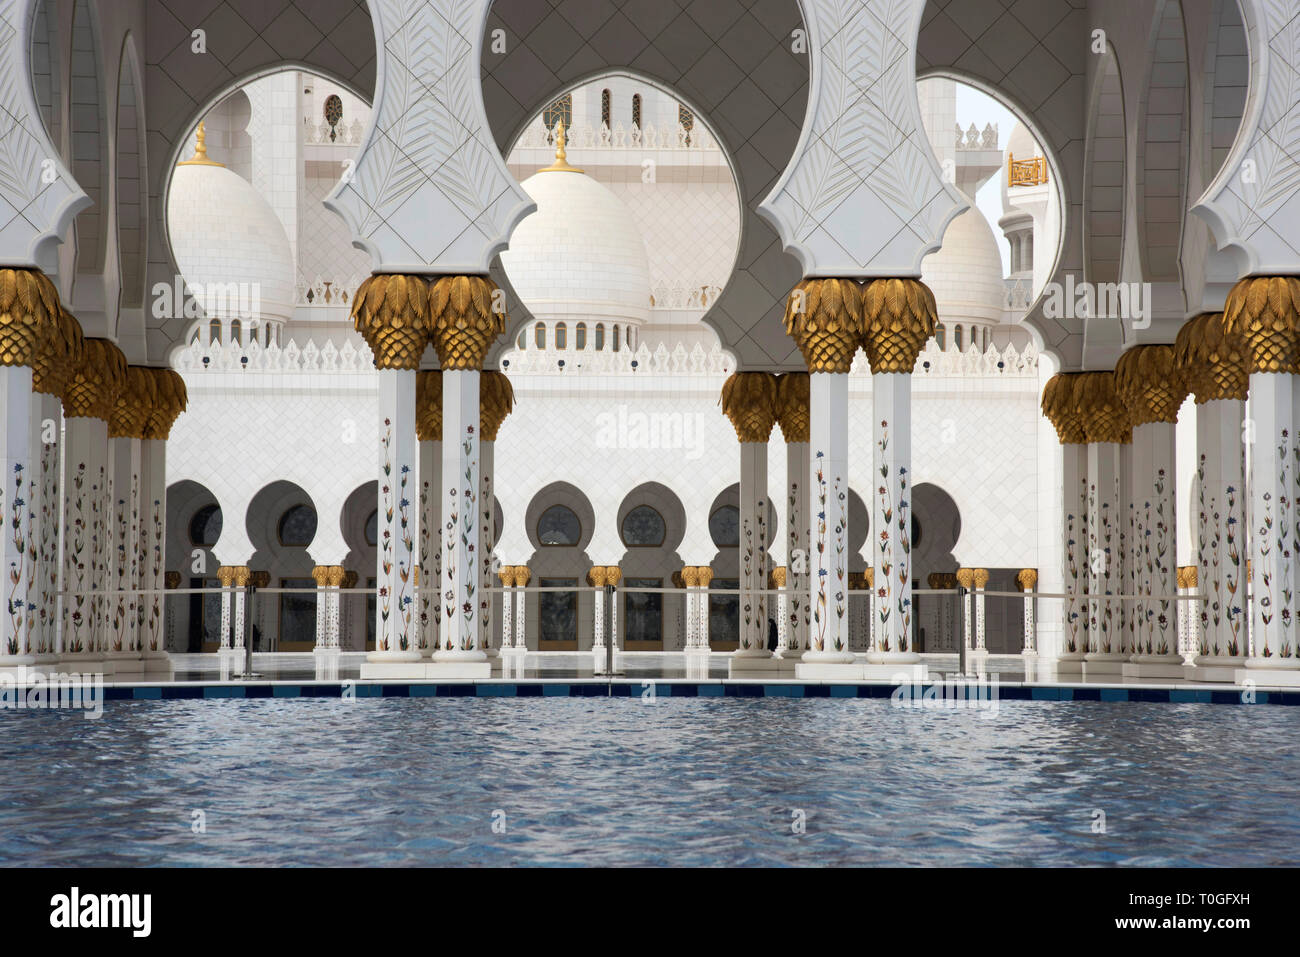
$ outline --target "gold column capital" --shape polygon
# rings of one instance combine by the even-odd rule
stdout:
[[[776,406],[777,420],[786,443],[806,443],[810,441],[810,381],[808,373],[793,372],[780,375],[777,379],[777,395]]]
[[[346,569],[345,572],[342,587],[350,589],[356,587],[359,580],[359,575],[357,571],[352,569]]]
[[[514,401],[513,388],[509,379],[504,373],[495,370],[482,372],[480,378],[480,436],[482,440],[495,441],[502,424],[513,409]]]
[[[492,280],[483,276],[451,275],[438,278],[432,285],[429,298],[430,336],[443,370],[481,370],[483,362],[495,339],[505,331],[507,317],[504,310],[494,311],[498,288]]]
[[[1114,375],[1115,390],[1128,409],[1130,422],[1134,427],[1150,423],[1177,423],[1179,409],[1189,392],[1180,368],[1175,361],[1175,348],[1166,344],[1136,345],[1125,351],[1116,363]]]
[[[84,350],[84,336],[79,323],[67,310],[60,307],[57,317],[53,320],[55,327],[54,333],[47,342],[47,346],[32,363],[33,375],[32,392],[62,397],[68,381],[81,361]]]
[[[1044,387],[1041,403],[1041,409],[1045,417],[1053,424],[1061,444],[1087,444],[1087,439],[1081,407],[1081,390],[1083,373],[1058,373],[1050,378]]]
[[[699,586],[698,566],[684,566],[679,574],[686,588],[693,588]]]
[[[605,566],[604,570],[605,574],[605,583],[608,585],[617,585],[622,577],[621,569],[617,566]]]
[[[604,566],[594,566],[587,572],[587,580],[589,585],[598,588],[604,587],[607,583],[606,578],[606,570]]]
[[[874,577],[875,567],[868,567],[863,574],[866,586],[869,588],[874,588]]]
[[[1250,372],[1271,373],[1293,373],[1300,355],[1300,278],[1292,276],[1247,277],[1236,283],[1228,295],[1224,310],[1224,329],[1230,335],[1240,335],[1248,346]]]
[[[269,587],[270,583],[270,575],[269,571],[263,570],[252,570],[250,576],[250,582],[254,587],[261,588]]]
[[[321,565],[317,565],[312,568],[311,575],[318,588],[326,587],[329,583],[330,572],[331,566]]]
[[[769,573],[769,587],[774,588],[782,588],[786,586],[787,582],[787,566],[777,566]]]
[[[1019,571],[1016,578],[1017,583],[1021,586],[1022,590],[1028,591],[1032,591],[1036,588],[1038,577],[1037,569],[1033,568],[1024,568]]]
[[[741,443],[767,443],[777,416],[777,379],[774,374],[763,372],[735,372],[723,383],[720,402],[724,413],[731,421]]]
[[[63,397],[65,418],[77,417],[96,418],[109,422],[118,395],[126,383],[127,367],[125,356],[117,346],[109,340],[100,338],[85,338],[82,360],[69,378]]]
[[[57,289],[41,270],[25,268],[2,268],[0,272],[0,366],[34,366],[40,356],[48,350],[52,339],[58,334],[57,323],[61,309]]]
[[[970,568],[959,568],[956,574],[956,578],[961,587],[968,589],[973,588],[975,570]]]
[[[1112,443],[1127,444],[1132,441],[1132,428],[1128,409],[1116,390],[1113,372],[1088,372],[1080,374],[1078,392],[1079,408],[1087,443]]]
[[[945,577],[944,573],[935,572],[927,575],[927,584],[930,589],[939,590],[943,589]]]
[[[371,348],[376,369],[416,370],[430,338],[430,289],[428,281],[423,276],[398,274],[374,274],[365,279],[354,296],[351,312],[353,325]]]
[[[164,585],[166,589],[172,590],[180,588],[182,581],[182,576],[180,572],[172,571],[166,571],[164,574]]]
[[[830,373],[848,373],[865,328],[863,314],[861,286],[855,280],[835,278],[804,279],[797,284],[788,299],[784,316],[785,331],[794,339],[804,358],[809,372]]]
[[[418,441],[442,441],[442,374],[440,370],[422,370],[417,372],[416,385],[416,431]]]
[[[527,565],[521,566],[514,566],[515,572],[515,585],[518,587],[524,587],[528,585],[531,577],[531,570]]]
[[[235,567],[223,565],[217,568],[217,576],[220,583],[223,588],[228,588],[232,585],[235,575]]]
[[[173,369],[165,368],[150,368],[146,370],[153,377],[154,399],[142,437],[153,440],[165,440],[169,438],[171,429],[180,415],[187,407],[188,398],[185,382],[181,375]]]
[[[1174,345],[1174,357],[1188,387],[1195,394],[1197,405],[1222,398],[1243,401],[1248,398],[1250,357],[1246,342],[1239,332],[1230,334],[1224,324],[1222,312],[1200,314],[1187,321],[1180,329]]]
[[[514,586],[515,582],[515,566],[502,566],[498,571],[497,575],[503,587],[509,588]]]
[[[123,387],[115,399],[109,422],[108,434],[110,438],[126,438],[143,439],[147,430],[149,418],[157,401],[155,378],[147,368],[138,366],[128,366]]]
[[[931,290],[920,279],[900,278],[882,278],[873,280],[865,286],[863,293],[864,336],[863,345],[873,373],[912,373],[918,356],[928,339],[935,334],[938,322],[936,301]]]
[[[973,580],[977,588],[981,589],[985,588],[990,578],[990,574],[987,568],[977,568],[973,570]]]
[[[680,589],[686,587],[681,570],[676,570],[671,573],[670,579],[674,587]]]
[[[250,583],[252,572],[248,565],[233,566],[233,576],[234,584],[239,587],[247,587]]]
[[[1199,577],[1199,569],[1197,565],[1180,566],[1177,571],[1177,583],[1179,588],[1194,588],[1198,587]]]
[[[708,588],[714,576],[714,570],[709,566],[696,566],[696,572],[697,582],[700,587]]]
[[[326,582],[329,587],[336,588],[342,587],[345,578],[346,572],[345,568],[339,564],[332,566],[328,566],[328,572]]]

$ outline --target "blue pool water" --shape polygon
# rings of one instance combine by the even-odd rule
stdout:
[[[110,704],[98,722],[73,712],[0,713],[0,865],[388,865],[392,864],[899,865],[1295,865],[1300,862],[1298,709],[1262,706],[1002,702],[998,712],[900,710],[885,699],[522,699],[417,699],[190,701]],[[195,811],[203,812],[205,832],[194,833]]]

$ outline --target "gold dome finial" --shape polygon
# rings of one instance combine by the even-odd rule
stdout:
[[[555,163],[548,167],[543,168],[538,172],[559,171],[582,173],[581,169],[572,166],[567,162],[566,153],[566,134],[563,120],[558,120],[556,128],[556,144]]]
[[[224,165],[209,158],[206,149],[206,141],[205,122],[201,121],[198,126],[196,136],[196,146],[194,155],[189,159],[178,163],[179,166],[192,165],[201,165],[223,167]]]

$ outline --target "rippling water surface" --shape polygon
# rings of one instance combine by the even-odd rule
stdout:
[[[629,864],[652,865],[1062,865],[1294,865],[1300,862],[1298,709],[1264,706],[1002,702],[998,713],[896,709],[887,700],[673,699],[464,699],[254,700],[111,703],[97,722],[72,712],[11,712],[0,715],[0,864],[151,865]],[[193,833],[194,811],[204,812],[206,832]]]

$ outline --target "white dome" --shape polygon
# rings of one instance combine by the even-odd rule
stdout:
[[[941,249],[925,257],[922,263],[922,278],[935,295],[939,321],[946,323],[972,321],[983,323],[998,323],[1002,321],[1006,296],[1001,255],[995,236],[979,207],[972,205],[968,210],[955,218],[946,231]]]
[[[646,247],[627,206],[606,187],[581,172],[545,170],[531,176],[521,184],[539,207],[516,228],[501,261],[517,294],[535,318],[542,320],[591,319],[644,323],[649,319],[650,283]]]
[[[294,266],[288,236],[272,208],[253,186],[233,171],[219,165],[179,165],[174,171],[169,192],[167,213],[170,241],[181,276],[209,318],[236,318],[247,311],[251,295],[257,318],[286,321],[294,314]],[[246,283],[243,303],[231,301],[227,291],[230,283]]]

